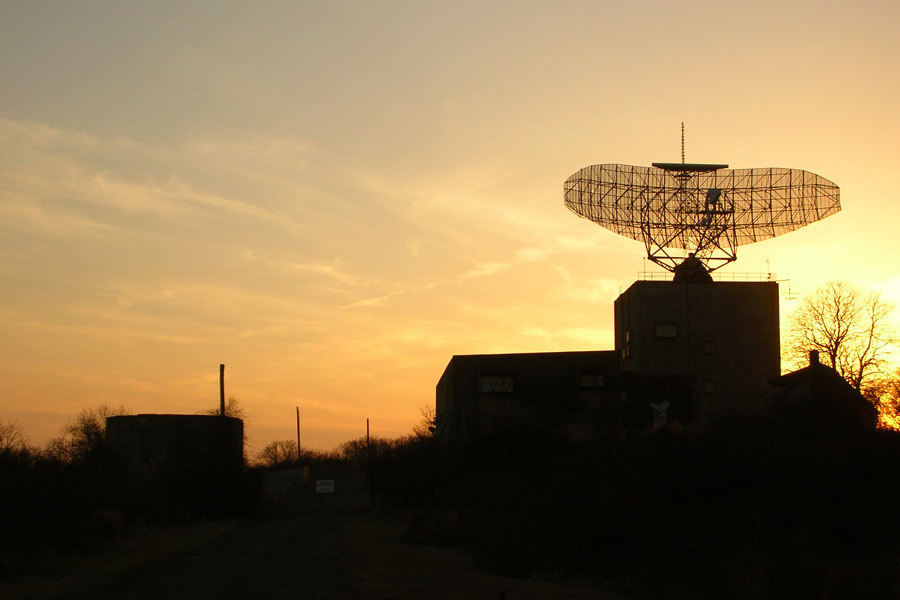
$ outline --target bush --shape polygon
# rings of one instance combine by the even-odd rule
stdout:
[[[885,431],[861,433],[846,437],[798,438],[775,426],[745,422],[740,427],[724,424],[718,429],[702,432],[671,431],[610,433],[590,440],[570,441],[544,432],[524,430],[477,444],[448,466],[450,475],[444,482],[444,505],[459,512],[457,538],[471,550],[483,567],[512,576],[526,577],[545,572],[615,580],[634,594],[654,596],[777,598],[817,597],[847,589],[865,590],[868,597],[897,597],[896,557],[900,548],[897,518],[900,435]],[[432,527],[436,536],[444,535],[440,527]]]

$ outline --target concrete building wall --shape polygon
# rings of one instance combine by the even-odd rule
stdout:
[[[600,407],[615,396],[618,367],[613,351],[453,356],[436,386],[436,410],[438,435],[446,446],[480,438],[504,427],[516,427],[524,425],[547,426],[571,422],[573,417],[590,407]]]
[[[683,375],[667,373],[622,373],[616,351],[606,351],[453,356],[436,386],[436,416],[437,436],[443,446],[460,446],[502,430],[527,426],[562,432],[572,436],[589,435],[599,430],[651,426],[655,415],[651,404],[666,404],[666,419],[687,422],[691,419],[691,381]]]
[[[685,374],[693,379],[694,415],[701,423],[715,417],[759,409],[771,399],[771,391],[767,380],[780,374],[780,348],[778,286],[776,282],[743,282],[679,283],[668,281],[637,281],[615,301],[615,343],[622,370],[635,373],[651,372]]]

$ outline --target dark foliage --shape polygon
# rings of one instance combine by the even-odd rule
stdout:
[[[431,462],[440,477],[433,481],[431,504],[411,524],[412,539],[466,545],[486,569],[517,577],[551,574],[612,581],[636,597],[733,598],[900,598],[898,493],[900,474],[900,435],[886,431],[857,432],[846,436],[798,434],[769,419],[755,422],[725,423],[701,432],[672,428],[654,432],[620,432],[578,442],[538,430],[511,431],[468,448],[464,455]]]
[[[692,430],[674,426],[656,432],[625,430],[575,438],[538,428],[505,431],[451,456],[427,433],[396,439],[353,440],[331,454],[302,458],[316,472],[352,471],[366,474],[376,502],[407,508],[411,516],[408,539],[420,543],[459,545],[469,550],[483,568],[515,577],[570,576],[614,586],[632,598],[900,598],[900,576],[896,563],[900,548],[900,432],[804,427],[778,415]],[[72,547],[116,536],[133,524],[252,513],[259,501],[263,469],[202,473],[147,467],[139,471],[119,465],[99,449],[72,460],[23,448],[0,454],[0,539],[5,540],[0,570],[18,568],[29,552]]]
[[[0,454],[0,555],[0,574],[28,566],[46,552],[69,551],[124,535],[131,530],[188,519],[246,515],[255,511],[262,488],[258,473],[247,469],[211,470],[141,467],[120,464],[97,443],[89,452],[73,455],[24,449]]]

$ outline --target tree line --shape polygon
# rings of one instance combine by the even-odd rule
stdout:
[[[404,488],[418,486],[427,476],[424,461],[432,448],[428,417],[408,435],[393,439],[376,437],[350,440],[329,451],[304,450],[298,458],[296,441],[274,441],[245,463],[241,473],[220,474],[204,469],[123,464],[106,446],[106,418],[130,413],[125,407],[101,406],[85,409],[63,427],[59,435],[42,447],[31,444],[21,422],[0,417],[0,540],[0,573],[17,571],[22,561],[50,550],[68,550],[122,536],[151,524],[215,517],[239,517],[253,514],[264,508],[264,471],[298,465],[335,467],[363,472],[380,481],[379,493],[409,494]],[[226,405],[226,416],[246,418],[245,408],[232,396]],[[204,413],[218,416],[218,408]]]

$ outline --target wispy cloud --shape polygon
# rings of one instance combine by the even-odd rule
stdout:
[[[99,227],[116,225],[117,214],[97,212],[97,208],[114,209],[120,215],[135,214],[149,215],[169,220],[207,213],[230,214],[235,218],[259,221],[280,228],[291,228],[291,221],[257,201],[265,190],[245,191],[248,196],[240,197],[215,191],[228,179],[239,179],[251,172],[261,174],[257,178],[264,182],[278,179],[263,175],[268,171],[285,173],[290,167],[303,168],[296,157],[308,155],[308,148],[299,142],[254,137],[244,140],[216,143],[193,140],[181,146],[154,147],[121,139],[104,139],[37,123],[20,122],[0,118],[0,178],[5,193],[0,205],[6,220],[12,226],[39,228],[47,226],[47,220],[38,218],[41,212],[56,212],[73,233],[92,223]],[[24,211],[23,205],[40,207],[39,211]],[[70,215],[81,211],[81,220],[72,219]],[[54,231],[63,232],[62,225],[55,224]],[[137,164],[144,165],[142,170],[134,169]]]
[[[88,216],[68,211],[57,210],[53,205],[47,206],[37,201],[26,201],[20,198],[16,198],[14,193],[10,192],[5,201],[0,201],[0,228],[21,233],[37,233],[56,238],[79,237],[106,237],[121,233],[121,228]]]
[[[575,215],[563,210],[559,182],[550,182],[550,191],[533,190],[533,177],[523,182],[521,169],[501,160],[495,164],[471,164],[429,172],[427,177],[411,178],[406,174],[394,176],[388,173],[375,174],[368,172],[360,178],[361,184],[378,196],[392,200],[417,233],[416,243],[407,243],[407,249],[413,257],[423,254],[420,238],[440,248],[442,260],[456,255],[465,261],[448,281],[459,283],[495,276],[526,266],[557,261],[562,255],[586,250],[597,252],[615,235],[595,226],[587,226]],[[474,263],[470,262],[477,255],[485,258]]]
[[[247,134],[233,133],[231,137],[193,136],[184,142],[182,147],[186,155],[197,163],[209,168],[231,172],[240,178],[254,180],[267,184],[275,184],[281,187],[297,189],[297,183],[303,179],[297,174],[312,168],[312,159],[315,153],[315,145],[310,142],[286,137],[279,138],[257,134]]]
[[[510,270],[516,263],[512,261],[508,262],[500,262],[490,261],[476,264],[473,268],[465,272],[459,277],[459,281],[465,281],[471,279],[486,277]]]
[[[521,266],[538,263],[554,263],[561,255],[586,249],[596,251],[598,246],[594,240],[593,235],[580,238],[568,239],[543,238],[541,245],[532,245],[518,248],[510,253],[506,261],[487,261],[479,263],[467,271],[461,274],[458,280],[462,281],[495,275]]]
[[[342,306],[341,309],[347,309],[367,307],[377,306],[383,304],[392,298],[405,293],[403,290],[398,290],[380,296],[362,299],[352,303]]]
[[[290,269],[296,271],[309,273],[347,286],[356,287],[367,283],[367,280],[355,275],[349,273],[337,264],[333,263],[309,262],[311,263],[297,262],[293,262],[286,265]]]
[[[552,342],[554,346],[560,346],[574,349],[593,348],[608,348],[612,346],[613,338],[613,330],[609,328],[584,326],[585,327],[568,327],[551,329],[535,327],[526,327],[521,330],[522,335],[534,338],[542,342]]]
[[[254,269],[262,269],[284,277],[301,277],[305,286],[319,289],[357,295],[360,289],[382,284],[377,279],[354,273],[344,261],[339,259],[325,260],[310,259],[296,253],[270,248],[254,248],[244,247],[236,253]]]

